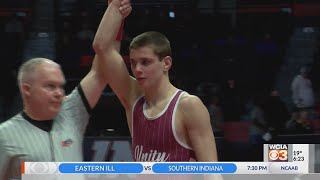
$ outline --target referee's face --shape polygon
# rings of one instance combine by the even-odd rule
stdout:
[[[58,113],[60,109],[63,99],[65,95],[64,89],[65,79],[63,73],[58,65],[46,63],[39,66],[35,73],[34,81],[31,83],[29,95],[27,99],[29,101],[28,105],[30,106],[29,109],[33,112],[33,116],[40,120],[46,120],[53,119]]]

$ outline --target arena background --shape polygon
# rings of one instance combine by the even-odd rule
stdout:
[[[269,122],[279,124],[280,129],[272,132],[273,138],[265,143],[301,143],[320,144],[319,93],[320,86],[319,31],[320,2],[316,0],[173,0],[132,0],[133,12],[126,20],[121,52],[126,61],[128,53],[127,49],[132,37],[144,31],[157,30],[167,35],[171,41],[174,54],[171,78],[175,85],[199,96],[207,106],[212,97],[218,98],[224,117],[218,128],[214,127],[216,138],[219,160],[224,161],[262,161],[262,144],[251,144],[249,140],[250,114],[252,107],[252,99],[258,97],[266,104],[272,89],[277,89],[287,111],[276,111],[271,114],[279,114],[279,118]],[[66,93],[70,92],[88,71],[94,54],[91,45],[93,36],[107,4],[104,0],[3,0],[0,3],[0,17],[1,59],[0,72],[1,82],[8,82],[0,88],[1,93],[0,122],[5,120],[21,110],[21,102],[15,81],[17,68],[25,60],[39,56],[53,59],[62,65],[67,80]],[[86,133],[84,152],[86,161],[98,160],[100,161],[131,160],[127,148],[131,144],[123,107],[108,86],[105,91],[94,110]],[[293,111],[293,105],[291,99],[290,83],[303,65],[309,67],[317,104],[314,115],[310,120],[310,129],[287,129],[284,125],[289,121]],[[232,80],[236,85],[236,91],[228,91],[227,85]],[[93,154],[93,149],[98,149],[100,154]],[[13,30],[8,24],[15,24]]]

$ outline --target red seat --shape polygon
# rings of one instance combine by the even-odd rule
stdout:
[[[25,13],[27,19],[28,18],[31,16],[31,9],[29,8],[0,8],[0,16],[4,16],[9,17],[18,12],[23,13]]]
[[[80,63],[80,67],[90,67],[92,63],[94,57],[90,55],[83,55],[82,57],[81,55]]]
[[[224,137],[227,142],[231,142],[248,143],[249,141],[249,122],[245,121],[240,121],[238,122],[224,122],[223,128],[224,130]]]
[[[311,126],[315,133],[320,133],[320,119],[314,119],[316,120],[312,120],[308,121],[311,123]]]

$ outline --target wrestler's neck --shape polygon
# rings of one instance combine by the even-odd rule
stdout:
[[[156,105],[165,101],[165,102],[169,101],[175,92],[178,89],[169,82],[166,83],[160,83],[149,89],[144,92],[145,98],[148,105],[148,106],[152,106]]]

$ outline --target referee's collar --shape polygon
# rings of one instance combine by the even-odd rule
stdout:
[[[43,130],[43,131],[50,132],[52,128],[53,122],[53,120],[45,120],[41,121],[35,120],[29,117],[25,112],[21,112],[21,114],[23,117],[25,119],[35,126]]]

